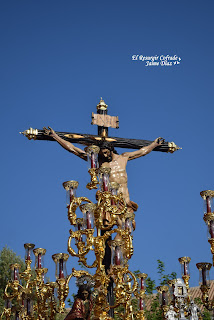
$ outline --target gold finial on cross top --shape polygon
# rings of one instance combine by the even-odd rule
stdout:
[[[108,106],[101,97],[99,104],[97,106],[97,114],[94,114],[92,111],[92,125],[97,125],[98,127],[107,128],[109,127],[114,128],[119,128],[119,121],[118,116],[111,116],[107,115],[107,108]]]
[[[102,98],[101,96],[99,104],[97,106],[97,110],[105,110],[106,112],[108,105],[107,106]]]

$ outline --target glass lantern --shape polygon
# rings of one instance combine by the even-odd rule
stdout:
[[[140,290],[144,290],[145,292],[146,288],[146,279],[148,275],[144,273],[142,273],[138,274],[139,283],[138,281],[138,283]]]
[[[16,263],[15,264],[11,264],[10,266],[11,272],[11,280],[14,281],[18,281],[20,280],[19,275],[19,270],[21,266],[19,265],[21,264]]]
[[[100,149],[99,147],[95,145],[90,145],[92,146],[87,147],[84,149],[87,154],[88,161],[89,167],[89,169],[97,169],[99,165],[98,162],[98,156]]]
[[[171,303],[174,305],[175,301],[175,287],[176,279],[170,279],[172,280],[168,280],[167,282],[169,286],[169,291]]]
[[[31,297],[26,296],[26,298],[24,300],[24,305],[26,312],[27,316],[32,316],[33,312],[33,299],[32,301]]]
[[[135,216],[134,213],[128,212],[124,215],[124,218],[123,229],[128,231],[129,234],[131,234],[133,230],[133,226],[132,222],[133,222]]]
[[[115,196],[118,194],[118,190],[120,186],[120,184],[116,182],[111,182],[110,185],[110,190],[112,195]],[[117,205],[113,199],[111,201],[111,205]]]
[[[178,259],[181,265],[181,272],[182,276],[190,276],[189,263],[191,260],[191,258],[187,257],[182,257]]]
[[[167,291],[163,290],[162,293],[162,306],[169,304],[168,303],[168,298]]]
[[[120,184],[116,182],[111,182],[110,185],[110,190],[112,194],[113,195],[117,195],[118,194],[118,190],[120,186]]]
[[[79,183],[77,181],[71,180],[72,181],[67,181],[63,183],[63,186],[66,191],[66,204],[68,207],[75,196],[76,198],[76,191]]]
[[[100,188],[102,192],[106,191],[110,191],[110,183],[109,178],[111,170],[111,168],[105,167],[101,167],[98,171],[99,176],[99,180]]]
[[[124,264],[123,247],[122,249],[123,244],[121,239],[113,239],[115,240],[110,240],[109,243],[111,247],[111,262],[113,266],[123,266]]]
[[[159,299],[161,306],[166,306],[168,303],[168,287],[164,285],[165,286],[161,286],[157,287],[157,291],[159,292]]]
[[[83,218],[77,218],[76,220],[75,231],[85,230],[83,229],[85,229],[84,220]],[[80,237],[75,241],[80,242],[78,241],[83,242],[84,240],[84,235],[80,235]]]
[[[204,190],[206,191],[201,191],[200,194],[204,201],[204,214],[208,214],[214,212],[213,200],[214,196],[214,191],[210,190]]]
[[[205,286],[210,286],[210,282],[209,271],[211,268],[212,264],[210,263],[204,262],[200,262],[202,263],[197,263],[196,265],[199,271],[199,284]]]
[[[82,211],[83,215],[83,219],[84,225],[86,229],[93,229],[94,227],[94,211],[96,206],[95,205],[91,203],[87,203],[80,206],[80,210]]]
[[[148,275],[144,273],[140,273],[142,274],[138,274],[138,280],[139,278],[138,285],[141,291],[143,291],[145,294],[146,286],[146,279]],[[143,298],[141,297],[140,296],[139,302],[139,306],[140,310],[144,310],[145,307],[145,303]]]
[[[54,254],[52,257],[52,258],[56,265],[56,272],[55,270],[56,279],[67,278],[67,274],[66,263],[69,257],[69,255],[65,253],[61,253],[57,254]]]
[[[35,245],[30,243],[26,243],[24,244],[25,252],[25,260],[33,260],[31,259],[32,257],[32,250],[34,249]]]
[[[35,257],[35,268],[38,269],[44,268],[44,256],[46,252],[46,249],[41,248],[37,248],[33,250]]]
[[[213,239],[214,237],[214,217],[209,216],[211,217],[207,218],[209,217],[204,218],[205,221],[207,226],[207,235],[208,239]]]
[[[140,298],[139,301],[139,308],[140,310],[144,310],[145,308],[145,303],[144,299]]]

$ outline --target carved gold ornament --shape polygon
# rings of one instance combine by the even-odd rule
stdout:
[[[214,191],[212,190],[203,190],[205,191],[201,191],[200,194],[203,199],[206,200],[207,197],[212,197],[213,199],[214,195]]]
[[[78,187],[79,183],[77,181],[71,180],[72,181],[67,181],[63,183],[63,186],[67,192],[69,190],[72,188],[72,189],[76,189]]]
[[[84,149],[86,153],[90,155],[92,152],[98,154],[100,150],[101,149],[97,146],[95,145],[91,145],[89,146]]]
[[[88,271],[72,269],[71,275],[65,276],[59,276],[58,270],[56,274],[56,281],[45,283],[44,277],[48,270],[38,264],[35,270],[37,276],[33,278],[33,273],[31,267],[31,258],[27,256],[25,271],[19,274],[25,284],[23,286],[18,280],[10,281],[5,290],[5,296],[7,299],[19,301],[21,305],[24,296],[29,301],[32,299],[36,300],[32,314],[26,314],[26,308],[23,306],[18,310],[20,319],[27,320],[35,320],[34,314],[38,315],[37,320],[54,319],[56,314],[64,312],[65,302],[69,292],[69,282],[72,277],[79,278],[83,276],[90,277],[91,281],[94,285],[95,292],[93,310],[93,320],[113,320],[108,314],[109,310],[113,308],[118,316],[122,319],[144,319],[144,310],[133,311],[132,302],[133,296],[138,299],[144,299],[145,295],[145,289],[138,288],[138,282],[135,274],[128,269],[128,262],[133,254],[133,238],[130,234],[129,230],[122,229],[122,223],[118,223],[127,219],[134,220],[134,214],[127,211],[127,206],[122,193],[114,195],[109,191],[98,191],[96,194],[96,203],[94,203],[86,197],[77,197],[73,195],[68,206],[68,219],[71,225],[69,232],[68,243],[68,253],[73,257],[77,257],[79,262],[86,268],[96,268],[95,272],[92,276]],[[120,266],[115,262],[106,273],[104,263],[105,251],[108,244],[113,250],[119,247],[122,259]],[[91,182],[87,186],[88,190],[97,187],[97,174],[109,174],[111,169],[105,167],[98,169],[88,169],[91,176]],[[94,228],[88,229],[81,215],[89,212],[94,212]],[[39,261],[39,255],[44,256],[47,250],[41,248],[34,248],[34,244],[25,243],[25,249],[32,249],[37,261]],[[109,283],[114,280],[114,292],[115,302],[113,306],[110,306],[106,299],[108,291]],[[55,263],[60,263],[61,258],[65,263],[68,259],[69,255],[65,253],[57,253],[52,256]],[[63,187],[67,190],[78,188],[78,182],[71,180],[63,183]],[[5,307],[3,315],[9,320],[12,311]],[[94,254],[94,259],[89,259],[93,261],[88,263],[89,252]],[[118,189],[120,184],[112,183],[112,188]],[[57,288],[58,303],[53,295]],[[146,279],[147,274],[140,274],[141,279]],[[103,222],[108,215],[108,226]],[[10,268],[19,268],[19,265],[14,265]],[[117,308],[122,307],[123,313]]]
[[[168,148],[169,146],[168,152],[173,153],[178,150],[183,148],[177,146],[174,142],[168,142]]]
[[[19,133],[22,134],[28,138],[29,140],[34,139],[35,141],[38,135],[38,129],[29,128],[29,129]]]

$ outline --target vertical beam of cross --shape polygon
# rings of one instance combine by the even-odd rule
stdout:
[[[106,240],[105,247],[105,255],[103,261],[103,265],[104,263],[106,274],[110,268],[111,262],[111,249],[108,244],[108,241],[111,240],[111,236]],[[113,280],[111,279],[109,284],[108,289],[107,299],[110,306],[113,306],[114,304],[114,299],[113,284]],[[102,97],[98,105],[97,106],[97,113],[100,115],[107,115],[107,107],[108,107],[102,99]],[[98,126],[98,135],[103,138],[109,137],[108,136],[108,127],[105,127],[105,121],[103,121],[103,126],[99,125]],[[113,318],[114,318],[114,310],[113,308],[109,310],[109,316]],[[105,232],[100,233],[103,235]]]
[[[102,101],[102,96],[99,103],[97,106],[97,113],[103,115],[107,115],[107,107],[108,107],[105,103],[103,99]],[[107,137],[108,135],[108,128],[103,126],[98,126],[98,135],[102,137]]]

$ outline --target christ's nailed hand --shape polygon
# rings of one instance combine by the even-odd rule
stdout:
[[[44,130],[46,135],[48,135],[52,137],[54,136],[55,132],[51,127],[45,128],[47,127],[43,127]]]

